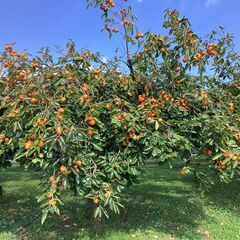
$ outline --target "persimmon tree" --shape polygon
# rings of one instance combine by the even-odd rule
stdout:
[[[39,169],[43,172],[42,185],[43,193],[38,198],[43,212],[42,223],[50,212],[59,214],[59,205],[63,204],[62,197],[64,192],[70,191],[95,205],[94,217],[108,216],[108,209],[118,212],[121,205],[121,191],[128,185],[135,183],[144,170],[144,163],[151,159],[161,163],[179,161],[184,166],[179,174],[194,174],[201,187],[206,187],[218,179],[228,182],[239,172],[240,149],[239,80],[239,56],[234,50],[232,35],[225,34],[222,26],[218,31],[214,31],[205,39],[201,39],[193,31],[187,18],[180,18],[178,12],[166,10],[163,27],[169,31],[166,36],[151,32],[141,33],[135,26],[136,18],[126,1],[97,0],[88,2],[89,7],[95,7],[101,11],[104,22],[103,30],[107,31],[111,38],[115,34],[121,34],[124,44],[123,55],[118,55],[107,63],[101,60],[101,55],[84,49],[78,52],[73,42],[68,42],[66,53],[55,60],[48,49],[42,49],[40,55],[32,56],[25,52],[21,53],[15,50],[13,44],[8,44],[1,53],[0,100],[1,105],[0,128],[0,165],[5,166],[10,165],[10,159],[18,162],[27,168]]]

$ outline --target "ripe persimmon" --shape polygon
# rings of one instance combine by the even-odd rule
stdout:
[[[111,104],[107,103],[105,106],[105,109],[109,110],[111,108]]]
[[[234,161],[237,161],[238,159],[238,158],[235,154],[234,157],[233,155],[231,159]]]
[[[90,119],[92,120],[89,120],[88,124],[90,125],[88,126],[95,126],[96,122],[94,119]]]
[[[37,62],[32,62],[32,66],[33,68],[37,68],[39,66]]]
[[[41,148],[44,146],[44,141],[42,140],[40,140],[38,144],[38,147]]]
[[[28,150],[32,147],[33,143],[33,141],[29,140],[25,143],[25,149]]]
[[[89,86],[86,84],[84,84],[82,88],[83,91],[85,92],[89,91]]]
[[[9,52],[11,52],[13,49],[13,45],[9,44],[5,46],[5,50]]]
[[[57,201],[55,200],[53,200],[48,203],[50,204],[48,205],[53,206],[57,205]]]
[[[90,128],[88,128],[87,133],[88,136],[93,136],[94,135],[94,131]]]
[[[145,98],[141,95],[139,95],[138,98],[139,102],[141,103],[145,101]]]
[[[55,181],[55,177],[54,176],[50,176],[49,179],[50,182],[54,182]]]
[[[166,54],[166,49],[165,48],[161,48],[160,50],[163,55]]]
[[[44,119],[38,118],[36,122],[37,125],[42,126],[46,123],[47,119],[45,117]]]
[[[208,97],[207,92],[206,94],[203,90],[202,92],[201,90],[200,95],[202,98],[207,98]]]
[[[97,197],[92,200],[93,204],[97,205],[99,203],[99,199]]]
[[[226,159],[227,158],[229,157],[229,153],[228,152],[224,152],[223,155]]]
[[[104,195],[106,198],[109,198],[111,194],[111,191],[106,191]]]
[[[205,152],[206,155],[211,156],[213,153],[214,152],[210,149],[206,149]]]
[[[61,135],[62,133],[62,129],[59,125],[58,127],[55,127],[55,130],[58,135]]]
[[[135,38],[137,39],[145,37],[143,36],[145,35],[139,32],[137,32]]]
[[[203,106],[208,106],[209,104],[210,103],[206,101],[202,101],[201,104]]]
[[[226,168],[225,164],[221,162],[219,165],[220,170],[221,169],[225,169]]]
[[[66,173],[67,169],[66,166],[62,165],[59,170],[60,170],[61,173]]]
[[[23,95],[19,95],[19,99],[20,101],[24,100],[25,96]]]
[[[82,166],[83,161],[82,160],[78,160],[77,159],[76,164],[80,166],[81,164]]]
[[[65,103],[66,101],[66,97],[61,97],[60,100],[61,103]]]
[[[60,108],[58,109],[58,113],[64,114],[63,113],[65,112],[64,108]]]
[[[184,57],[182,61],[185,63],[189,61],[189,57]]]
[[[52,199],[54,195],[52,192],[48,192],[50,193],[47,193],[47,197],[48,199]]]
[[[158,120],[157,120],[159,124],[162,124],[164,120],[162,118],[158,118]]]
[[[34,104],[36,104],[38,101],[38,99],[34,97],[32,98],[31,98],[30,102]]]
[[[0,140],[2,140],[6,137],[5,136],[4,134],[0,134]]]
[[[10,96],[6,96],[3,98],[7,101],[10,100],[11,97]]]
[[[236,134],[235,137],[238,142],[240,142],[240,132]]]
[[[235,104],[231,103],[230,102],[229,107],[230,112],[232,112],[232,114],[235,110],[234,105]]]
[[[61,114],[57,114],[57,118],[59,121],[63,121],[64,118],[63,117]]]
[[[120,98],[116,98],[115,101],[116,103],[120,103],[121,101],[121,99]]]
[[[183,177],[184,176],[186,175],[186,172],[183,168],[180,173]]]
[[[111,31],[114,33],[118,33],[119,29],[118,31],[118,28],[113,28]]]

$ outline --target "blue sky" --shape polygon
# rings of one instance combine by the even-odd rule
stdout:
[[[26,49],[31,53],[35,53],[42,47],[50,46],[51,47],[57,45],[63,48],[68,39],[73,39],[77,46],[91,49],[93,51],[99,51],[104,55],[111,55],[116,46],[119,46],[119,39],[115,37],[112,41],[109,41],[106,33],[101,33],[100,31],[102,24],[99,11],[93,10],[86,10],[86,0],[5,0],[0,0],[0,8],[1,12],[0,17],[1,26],[0,31],[0,49],[7,43],[17,42],[17,48],[21,50]],[[226,30],[234,34],[237,47],[237,51],[240,46],[240,30],[239,26],[240,20],[240,0],[129,0],[138,18],[138,26],[142,32],[149,30],[160,32],[163,20],[163,11],[167,8],[179,10],[181,14],[189,18],[192,24],[194,31],[203,36],[205,35],[220,24],[225,26]]]

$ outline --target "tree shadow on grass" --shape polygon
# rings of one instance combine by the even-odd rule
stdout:
[[[183,184],[178,181],[182,178],[175,174],[171,175],[168,169],[154,172],[153,173],[151,168],[146,180],[140,184],[134,186],[124,193],[123,205],[125,206],[120,215],[110,214],[110,220],[104,219],[99,224],[95,224],[87,218],[85,213],[86,205],[78,199],[67,197],[65,206],[63,207],[61,216],[50,216],[43,227],[40,223],[40,212],[35,197],[37,193],[36,184],[24,184],[20,182],[15,191],[8,194],[6,189],[6,195],[0,204],[0,232],[10,232],[15,234],[21,239],[47,239],[105,239],[107,235],[112,232],[130,234],[135,231],[146,231],[150,229],[156,232],[168,234],[181,238],[191,239],[192,233],[198,226],[199,219],[206,218],[201,203],[194,193],[188,183],[183,178]],[[228,206],[231,207],[236,203],[231,201],[232,195],[229,187],[229,191],[225,191],[220,195],[215,192],[210,192],[207,198],[225,207],[224,201],[233,202]],[[10,178],[5,182],[9,184]],[[234,184],[234,192],[237,191]],[[35,181],[38,176],[34,176]],[[219,198],[224,199],[219,202]]]
[[[225,183],[221,182],[217,183],[217,186],[212,188],[205,196],[206,196],[206,204],[215,205],[219,208],[230,211],[232,211],[233,214],[240,215],[240,206],[239,202],[240,198],[240,180],[238,179],[234,179],[236,180],[230,183]]]
[[[86,218],[85,211],[85,206],[82,202],[80,205],[74,199],[66,201],[66,205],[62,210],[63,214],[59,217],[53,216],[48,219],[44,227],[41,226],[39,222],[40,213],[33,195],[36,191],[34,186],[28,187],[27,191],[30,195],[26,194],[26,190],[23,186],[18,188],[16,195],[10,194],[2,201],[4,211],[0,213],[4,220],[0,227],[0,232],[7,231],[17,234],[22,239],[72,239],[78,237],[89,236],[90,239],[104,239],[109,231],[130,233],[139,229],[144,230],[153,229],[158,232],[163,232],[187,237],[187,229],[196,227],[198,218],[204,215],[200,207],[196,206],[188,201],[189,191],[179,190],[174,187],[163,187],[148,183],[134,186],[129,190],[124,200],[125,209],[122,209],[120,216],[111,214],[110,220],[103,219],[99,225],[94,225],[92,221]],[[35,232],[42,233],[35,235]]]
[[[143,230],[153,229],[155,232],[159,232],[169,234],[176,236],[183,236],[188,239],[188,230],[197,228],[198,223],[198,219],[203,217],[204,214],[200,206],[196,206],[189,201],[189,192],[182,190],[177,191],[176,187],[162,187],[149,184],[143,184],[140,186],[136,187],[126,201],[125,205],[127,209],[121,214],[120,219],[115,218],[112,224],[113,228],[115,226],[116,231],[120,230],[129,231],[140,229]]]
[[[221,208],[227,210],[236,212],[237,209],[240,213],[240,206],[239,202],[240,198],[240,179],[236,175],[235,177],[230,183],[226,183],[221,181],[218,179],[216,179],[215,183],[209,190],[205,192],[203,196],[203,200],[205,205],[209,204],[211,205],[215,205],[219,208]],[[193,181],[192,177],[188,177],[190,178],[181,178],[181,181],[186,184],[189,184],[189,182]],[[171,179],[166,180],[168,183]],[[193,187],[195,186],[193,183]]]

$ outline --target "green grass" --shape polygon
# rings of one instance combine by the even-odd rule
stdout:
[[[74,197],[67,196],[65,199],[65,205],[61,208],[62,215],[48,218],[45,225],[41,227],[40,220],[40,212],[35,197],[38,193],[37,184],[38,186],[40,174],[35,172],[23,172],[14,167],[0,173],[0,182],[3,186],[5,191],[3,199],[0,202],[0,240],[20,239],[47,240],[75,239],[82,240],[98,239],[115,240],[131,240],[135,239],[140,240],[169,239],[197,239],[236,240],[240,239],[240,190],[239,192],[240,181],[236,181],[230,184],[219,184],[207,194],[204,198],[196,192],[194,187],[191,183],[191,176],[181,177],[178,169],[172,170],[165,167],[150,164],[147,168],[147,175],[142,183],[134,186],[125,192],[123,202],[126,209],[122,209],[120,216],[112,214],[109,220],[105,219],[100,224],[95,224],[86,217],[84,204]]]

